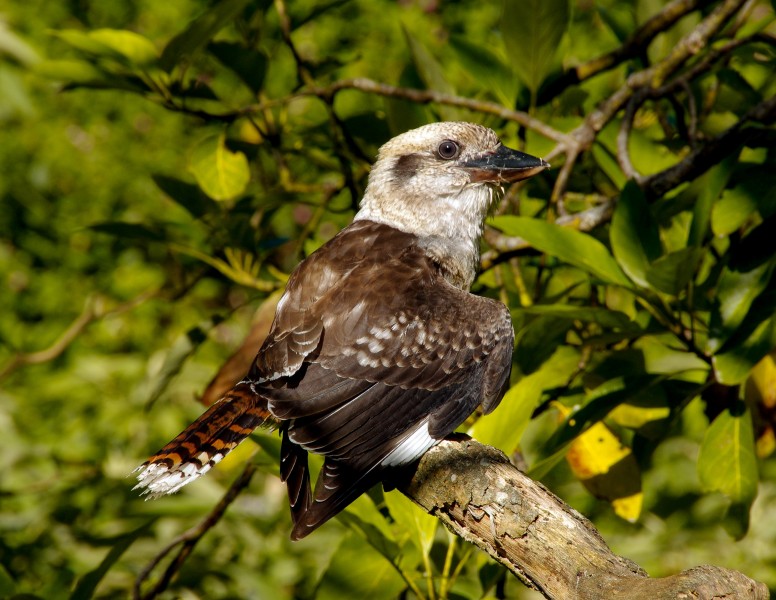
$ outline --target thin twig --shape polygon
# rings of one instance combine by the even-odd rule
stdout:
[[[751,108],[743,117],[727,130],[691,152],[679,163],[654,175],[645,178],[640,184],[648,198],[657,198],[686,181],[691,181],[704,173],[710,168],[741,147],[762,135],[769,139],[772,132],[755,128],[745,128],[746,124],[755,122],[766,124],[770,124],[776,121],[776,95]]]
[[[639,56],[646,50],[657,35],[665,31],[676,23],[680,19],[696,9],[710,4],[712,0],[675,0],[668,4],[658,13],[645,22],[626,40],[618,47],[610,52],[570,69],[550,85],[546,89],[541,95],[539,103],[544,104],[570,86],[578,84],[599,74],[612,69],[626,60]]]
[[[136,579],[133,588],[133,600],[152,600],[165,590],[202,537],[222,518],[226,510],[243,489],[247,487],[257,468],[250,460],[241,474],[218,503],[202,522],[180,535],[171,542],[149,562]],[[143,583],[149,576],[152,570],[179,544],[180,549],[161,577],[149,592],[144,595],[140,592]]]
[[[652,66],[630,75],[624,85],[603,102],[585,118],[584,122],[569,134],[577,143],[562,142],[548,155],[548,159],[562,152],[567,152],[566,162],[561,169],[551,197],[555,201],[565,193],[568,178],[580,153],[591,148],[598,134],[626,105],[636,92],[643,88],[657,88],[687,61],[705,47],[711,39],[737,11],[744,4],[745,0],[726,0],[718,6],[697,26],[681,39],[666,58]]]
[[[51,361],[59,357],[82,332],[93,322],[102,318],[123,313],[131,310],[151,298],[159,294],[161,290],[151,290],[142,293],[128,301],[109,308],[107,299],[93,296],[88,297],[80,314],[57,339],[54,343],[47,348],[39,351],[28,353],[19,353],[13,356],[0,370],[0,380],[4,379],[19,368],[28,365],[40,364]]]

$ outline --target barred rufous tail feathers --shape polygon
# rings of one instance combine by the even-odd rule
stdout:
[[[149,499],[176,492],[185,485],[206,473],[255,429],[263,425],[278,425],[267,408],[267,402],[253,391],[248,383],[241,382],[230,391],[173,440],[135,470],[139,482],[134,489],[145,488],[143,492]]]

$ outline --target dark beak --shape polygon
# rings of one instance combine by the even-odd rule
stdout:
[[[473,158],[463,163],[463,167],[469,171],[472,182],[510,183],[531,177],[550,167],[549,163],[541,159],[501,145],[496,151]]]

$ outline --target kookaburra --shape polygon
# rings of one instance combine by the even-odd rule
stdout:
[[[300,539],[334,516],[360,495],[389,476],[391,470],[413,462],[458,427],[479,406],[488,414],[500,403],[510,370],[514,335],[509,312],[504,304],[468,293],[476,273],[484,221],[504,184],[528,178],[549,167],[545,161],[503,146],[492,130],[468,122],[439,122],[406,132],[382,145],[354,222],[297,266],[278,305],[273,325],[247,376],[184,431],[138,469],[139,485],[151,498],[174,492],[205,473],[258,426],[277,427],[282,435],[280,474],[287,486],[293,522],[292,539]],[[308,468],[308,451],[326,458],[313,492]]]

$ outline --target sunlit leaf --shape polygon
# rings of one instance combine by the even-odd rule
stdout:
[[[431,550],[439,520],[435,517],[427,513],[401,493],[396,490],[385,494],[384,498],[389,511],[394,520],[409,534],[412,541],[424,556],[428,557]]]
[[[16,33],[10,29],[6,21],[0,22],[0,56],[5,55],[11,57],[23,65],[27,66],[31,66],[40,61],[40,57],[35,49],[29,43]]]
[[[616,514],[622,518],[634,523],[639,517],[643,500],[640,471],[638,464],[630,448],[622,444],[619,438],[603,423],[596,423],[572,442],[566,457],[573,473],[590,493],[599,498],[610,502]]]
[[[766,263],[749,271],[738,271],[727,268],[723,270],[717,286],[710,322],[710,329],[706,349],[710,354],[719,350],[741,324],[749,313],[753,302],[766,289],[773,270],[773,265]]]
[[[68,84],[72,87],[110,88],[138,92],[144,91],[146,87],[138,80],[114,75],[103,70],[88,61],[69,60],[43,60],[35,64],[33,69],[39,76]]]
[[[571,10],[569,0],[505,0],[500,26],[512,68],[524,84],[535,94],[544,79],[556,65],[556,57],[560,43],[569,25]]]
[[[155,62],[159,56],[152,42],[143,36],[135,32],[127,30],[107,29],[91,30],[87,35],[94,40],[113,50],[132,64],[139,66],[147,66]]]
[[[244,191],[250,179],[250,172],[246,156],[241,152],[232,152],[225,146],[225,135],[216,136],[210,136],[199,143],[193,150],[189,158],[189,170],[194,176],[198,184],[207,195],[218,201],[225,201],[234,199]]]
[[[544,390],[555,388],[567,384],[569,378],[579,365],[579,352],[568,346],[561,346],[550,359],[545,362],[540,369],[530,375],[524,377],[508,390],[494,414],[485,416],[479,419],[470,430],[472,437],[485,444],[494,446],[509,454],[518,446],[534,410],[538,405]]]
[[[629,277],[639,285],[646,288],[650,287],[647,275],[651,262],[660,257],[662,253],[657,223],[651,213],[643,193],[635,182],[629,181],[623,190],[618,201],[612,220],[610,235],[613,253],[618,263]]]
[[[621,404],[632,399],[655,393],[660,397],[664,395],[662,390],[652,391],[664,378],[663,376],[649,375],[640,375],[636,376],[620,377],[605,382],[589,392],[584,405],[578,409],[570,413],[564,422],[545,444],[544,455],[552,454],[608,415],[611,411]]]
[[[644,399],[636,397],[614,408],[608,416],[614,423],[631,429],[638,430],[656,421],[663,421],[671,415],[671,409],[664,393],[647,394]],[[655,386],[654,391],[662,390],[662,388]]]
[[[751,388],[756,394],[753,399],[767,408],[770,409],[776,408],[776,349],[763,358],[751,371],[750,376],[750,380]]]
[[[616,159],[608,149],[601,141],[597,141],[592,148],[592,154],[598,166],[609,179],[616,189],[623,189],[627,182],[626,178]]]
[[[743,382],[757,363],[776,346],[776,316],[760,323],[756,328],[747,338],[721,353],[715,355],[712,360],[717,381],[727,385],[735,385]]]
[[[338,520],[362,537],[366,542],[390,562],[397,561],[399,553],[399,544],[385,516],[379,511],[370,497],[364,494],[347,506],[343,512],[338,515]]]
[[[603,244],[591,236],[569,228],[562,227],[537,219],[507,215],[490,218],[489,224],[509,235],[522,237],[537,249],[548,254],[591,273],[605,282],[630,287],[631,283],[621,270],[608,250]]]
[[[767,414],[776,409],[776,349],[763,358],[751,371],[745,385],[745,401],[752,407],[757,407],[758,410]],[[758,458],[764,458],[770,456],[776,449],[776,424],[766,421],[761,421],[757,430],[756,448]]]
[[[720,197],[730,178],[736,163],[736,155],[723,161],[711,169],[692,184],[698,188],[698,192],[693,209],[693,219],[688,239],[688,244],[698,247],[702,244],[709,229],[713,203]]]
[[[714,204],[711,215],[711,227],[716,236],[725,236],[729,235],[738,229],[755,215],[758,207],[756,199],[741,186],[726,190],[719,201]]]
[[[323,574],[315,595],[319,600],[341,600],[345,598],[359,598],[379,600],[391,600],[398,597],[406,585],[392,564],[356,535],[350,534],[344,538],[327,569]]]
[[[672,252],[660,257],[647,267],[645,275],[648,282],[657,289],[670,295],[677,296],[684,290],[695,274],[699,261],[702,256],[702,250],[694,247],[688,247]]]
[[[702,443],[698,460],[698,476],[705,492],[721,492],[730,499],[733,506],[746,506],[746,510],[737,517],[748,519],[748,509],[757,493],[758,474],[751,414],[745,403],[739,401],[735,406],[719,414],[710,425]]]
[[[705,379],[709,368],[709,364],[695,353],[676,348],[668,336],[658,336],[646,335],[641,337],[633,343],[633,347],[641,353],[641,368],[646,372],[652,374],[680,375],[684,378],[696,378]]]

